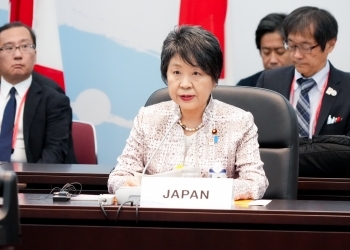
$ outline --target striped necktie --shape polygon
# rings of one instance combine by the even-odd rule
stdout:
[[[307,79],[303,78],[299,78],[297,81],[298,83],[301,87],[301,89],[298,101],[296,107],[297,114],[299,127],[299,136],[309,136],[310,118],[310,104],[308,92],[313,88],[316,83],[312,78]]]
[[[16,90],[13,86],[10,91],[10,98],[5,107],[1,126],[0,141],[0,161],[5,161],[10,162],[10,160],[12,152],[12,141],[14,124],[16,111],[16,101],[15,96]]]

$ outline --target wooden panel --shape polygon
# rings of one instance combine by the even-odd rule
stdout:
[[[105,210],[110,220],[107,220],[97,202],[85,201],[53,202],[51,196],[47,199],[36,200],[38,194],[19,194],[22,235],[22,244],[15,249],[77,249],[195,249],[316,249],[347,249],[350,243],[350,201],[274,200],[266,206],[253,206],[237,205],[228,210],[188,209],[138,208],[138,215],[135,207],[126,206],[122,208],[117,223],[116,218],[118,206],[106,206]]]
[[[85,226],[53,226],[31,225],[22,225],[22,231],[23,235],[22,244],[16,248],[21,250],[32,249],[48,249],[52,250],[59,249],[145,249],[225,249],[246,250],[267,249],[272,250],[289,249],[293,250],[298,249],[347,249],[350,244],[350,233],[346,232],[311,232],[255,230],[221,230],[201,229],[179,228],[149,228],[127,227],[107,227]]]

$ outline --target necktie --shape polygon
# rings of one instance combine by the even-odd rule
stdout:
[[[299,78],[297,81],[298,83],[301,87],[301,89],[297,105],[296,107],[298,120],[299,128],[299,136],[309,136],[310,116],[310,104],[308,92],[313,88],[316,83],[312,78],[308,79]]]
[[[10,98],[6,105],[1,126],[0,141],[0,161],[5,161],[10,162],[10,160],[12,152],[12,144],[13,130],[15,118],[16,108],[16,101],[15,96],[16,90],[13,86],[10,91]]]

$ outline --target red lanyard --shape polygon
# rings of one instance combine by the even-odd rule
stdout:
[[[12,148],[13,149],[15,148],[16,140],[18,132],[20,116],[25,102],[28,90],[27,90],[22,99],[20,103],[20,104],[16,117],[13,131]]]
[[[318,120],[319,115],[322,103],[325,91],[328,84],[329,75],[329,71],[325,83],[321,92],[321,95],[319,103],[316,110],[316,114],[313,126],[312,135],[314,135],[316,126],[316,124]],[[291,86],[290,94],[291,93],[290,102],[293,106],[294,97],[295,82],[296,83],[295,75]]]

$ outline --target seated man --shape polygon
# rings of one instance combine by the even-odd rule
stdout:
[[[263,72],[258,81],[257,87],[266,88],[278,92],[288,99],[295,109],[298,118],[299,136],[311,138],[315,135],[345,135],[350,136],[350,74],[337,69],[327,60],[328,56],[334,49],[337,39],[338,25],[336,19],[328,11],[314,7],[300,7],[286,17],[283,26],[286,37],[285,47],[289,50],[294,66],[286,67]],[[344,149],[337,151],[333,143],[325,143],[321,148],[325,155],[321,158],[321,150],[312,150],[309,139],[306,153],[300,150],[300,162],[299,175],[316,177],[327,176],[331,177],[350,176],[349,163],[349,157]],[[335,155],[330,157],[335,150]],[[321,162],[316,164],[316,160]],[[344,159],[339,161],[340,157]]]
[[[267,70],[285,66],[288,66],[292,64],[292,62],[289,56],[289,52],[285,49],[283,45],[284,37],[282,26],[283,21],[286,16],[285,14],[271,13],[262,19],[259,24],[255,33],[255,39],[256,45],[258,49],[263,62],[264,69]],[[238,82],[237,86],[255,86],[260,76],[263,71],[257,73]]]
[[[69,98],[47,85],[43,81],[39,82],[32,77],[32,73],[36,59],[36,38],[34,32],[27,26],[19,22],[13,22],[0,27],[0,66],[1,72],[0,97],[0,161],[39,163],[62,163],[70,161],[67,157],[69,148],[71,148],[69,112],[70,112],[70,105]]]
[[[312,7],[302,7],[295,10],[289,15],[285,19],[283,26],[286,37],[285,47],[290,51],[290,56],[293,61],[294,66],[286,67],[263,72],[258,81],[257,87],[267,88],[275,91],[283,95],[288,99],[297,111],[299,123],[299,132],[300,136],[324,135],[350,135],[350,101],[349,97],[350,89],[350,74],[341,71],[337,69],[327,60],[328,54],[332,52],[336,44],[338,28],[337,21],[328,11]]]

